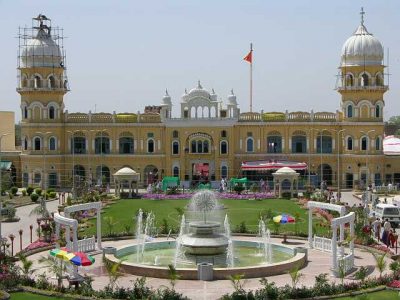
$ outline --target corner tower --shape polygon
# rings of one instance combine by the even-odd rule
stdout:
[[[61,122],[64,106],[63,99],[64,95],[69,91],[69,87],[66,72],[66,63],[63,48],[63,30],[59,28],[52,28],[51,24],[51,20],[44,15],[41,14],[32,19],[32,26],[29,28],[19,28],[18,75],[18,84],[17,91],[21,96],[21,103],[22,123]]]
[[[341,83],[337,90],[342,94],[341,105],[343,116],[345,121],[352,121],[383,122],[383,112],[384,104],[383,95],[388,90],[388,86],[384,82],[384,68],[383,61],[384,53],[383,48],[379,40],[370,33],[368,31],[364,24],[364,16],[365,12],[361,8],[361,23],[351,37],[347,39],[342,48],[340,70]]]

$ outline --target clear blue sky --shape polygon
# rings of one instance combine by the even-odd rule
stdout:
[[[249,1],[245,0],[151,1],[40,1],[0,0],[0,36],[2,40],[0,50],[0,110],[15,110],[18,121],[20,117],[20,97],[15,91],[16,84],[17,38],[18,26],[30,25],[32,17],[42,13],[51,18],[54,24],[64,28],[68,73],[71,91],[65,98],[65,106],[70,112],[94,110],[108,112],[132,112],[143,111],[145,105],[158,105],[167,87],[172,98],[174,115],[178,115],[180,98],[186,88],[193,88],[199,79],[205,89],[214,88],[221,99],[225,100],[231,88],[236,92],[241,111],[248,111],[249,95],[248,64],[242,60],[248,50],[250,41],[254,43],[254,111],[277,111],[311,111],[334,111],[340,107],[340,95],[334,90],[342,45],[360,23],[359,8],[364,5],[366,27],[381,41],[385,48],[390,47],[390,90],[386,95],[385,120],[394,115],[400,115],[399,91],[400,55],[399,15],[400,1],[362,1],[358,0],[314,1],[273,1],[269,0]]]

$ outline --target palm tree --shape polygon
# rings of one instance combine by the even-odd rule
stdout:
[[[117,280],[122,276],[122,274],[119,269],[123,261],[119,261],[118,263],[114,263],[107,260],[103,260],[104,265],[106,269],[107,274],[109,278],[109,286],[111,290],[115,290],[114,289],[117,284]]]
[[[115,219],[111,216],[107,216],[109,217],[105,217],[104,220],[109,231],[109,236],[111,236],[113,232],[114,226],[119,223],[118,222],[114,220]]]
[[[44,263],[46,268],[48,268],[50,272],[54,274],[56,276],[57,280],[57,286],[59,290],[62,288],[63,272],[65,272],[66,268],[66,267],[62,260],[54,257],[49,256],[47,257],[42,256],[39,260],[39,263]]]
[[[400,262],[398,261],[394,261],[390,263],[389,267],[390,269],[393,273],[393,276],[396,280],[399,276],[400,268]]]
[[[305,276],[303,274],[299,272],[299,268],[300,267],[296,266],[289,271],[290,278],[291,276],[292,286],[293,290],[295,290],[298,283],[301,278],[301,277]]]
[[[180,276],[177,271],[173,265],[171,264],[168,265],[169,271],[169,278],[172,289],[173,291],[175,288],[176,282],[181,278],[181,274]]]
[[[31,274],[33,274],[35,270],[32,269],[33,261],[29,260],[26,256],[21,253],[17,255],[19,256],[18,257],[22,265],[23,266],[20,266],[21,271],[26,279],[29,279]]]
[[[235,274],[233,275],[229,275],[228,278],[231,282],[235,290],[235,292],[240,293],[242,290],[243,292],[244,281],[243,283],[244,274]]]
[[[380,279],[382,276],[382,274],[385,270],[387,266],[387,263],[385,259],[386,257],[386,253],[379,255],[373,252],[370,253],[374,256],[376,263],[376,267],[378,270],[380,274]]]

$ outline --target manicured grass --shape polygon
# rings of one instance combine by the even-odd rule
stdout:
[[[14,300],[43,300],[58,299],[63,300],[69,298],[61,298],[46,296],[39,295],[31,293],[25,292],[17,292],[15,293],[11,293],[11,299]]]
[[[399,293],[398,291],[390,290],[384,290],[379,292],[369,293],[365,295],[366,296],[362,295],[354,297],[345,297],[337,298],[335,299],[348,300],[362,299],[369,300],[396,300],[400,299]]]
[[[184,209],[190,200],[154,200],[142,199],[138,200],[126,199],[122,199],[103,210],[102,217],[102,235],[108,234],[108,228],[104,218],[111,216],[116,223],[113,228],[112,232],[122,232],[126,231],[126,226],[130,226],[130,232],[134,232],[135,222],[135,215],[139,208],[148,211],[152,211],[156,217],[156,226],[160,226],[163,219],[165,218],[170,226],[178,228],[180,222],[180,218],[176,209],[178,207]],[[254,232],[258,231],[258,225],[260,214],[271,209],[273,216],[284,213],[295,216],[296,212],[301,216],[297,223],[298,231],[303,233],[307,233],[308,227],[308,211],[302,208],[293,200],[278,199],[248,200],[228,200],[226,199],[221,201],[230,220],[233,229],[244,221],[248,229]],[[91,236],[96,232],[95,219],[90,220],[92,226],[79,234]],[[296,224],[281,224],[279,230],[281,232],[289,231],[294,233]],[[271,231],[275,231],[273,225],[268,225]]]

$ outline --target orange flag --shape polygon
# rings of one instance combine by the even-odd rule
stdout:
[[[251,65],[252,61],[252,50],[242,59],[250,63]]]

